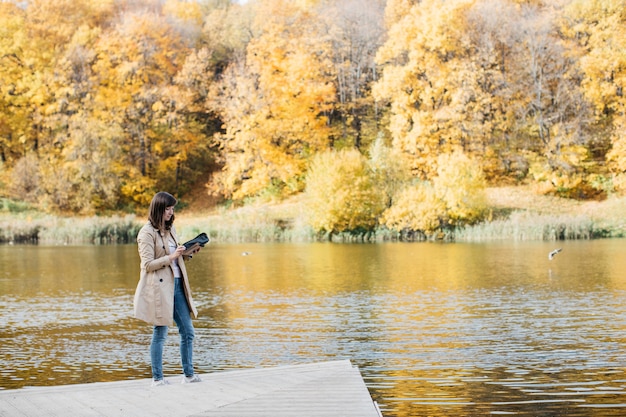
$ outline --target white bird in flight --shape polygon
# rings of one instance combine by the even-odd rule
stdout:
[[[549,260],[552,260],[558,253],[562,251],[562,248],[558,248],[550,252],[548,256]]]

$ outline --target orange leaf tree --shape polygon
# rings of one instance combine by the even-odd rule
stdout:
[[[327,61],[329,43],[315,16],[293,2],[278,0],[261,1],[256,17],[256,36],[248,45],[246,59],[233,63],[224,75],[222,87],[215,99],[215,106],[224,122],[224,133],[218,136],[224,166],[223,170],[215,175],[211,184],[214,192],[236,200],[257,196],[265,192],[281,195],[287,195],[303,190],[303,179],[309,157],[328,147],[329,135],[326,113],[332,109],[334,98],[331,63]]]
[[[94,65],[94,75],[97,88],[94,98],[94,116],[99,119],[108,119],[109,123],[117,125],[122,133],[116,140],[122,156],[110,170],[122,179],[121,197],[129,202],[147,203],[158,186],[167,188],[175,192],[180,164],[185,161],[194,136],[188,134],[169,118],[172,114],[172,92],[169,87],[174,83],[174,78],[190,50],[190,40],[185,35],[185,26],[190,21],[177,21],[163,15],[158,11],[142,11],[126,12],[110,32],[100,38],[96,48],[98,58]]]

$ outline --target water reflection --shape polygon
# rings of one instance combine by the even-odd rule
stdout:
[[[358,365],[372,394],[386,417],[508,415],[618,416],[626,412],[625,337],[626,313],[623,301],[626,291],[624,240],[563,243],[564,251],[551,261],[546,257],[554,245],[543,243],[334,245],[318,244],[210,245],[188,264],[201,316],[197,322],[196,362],[200,372],[349,358]],[[150,377],[147,347],[151,328],[131,318],[132,296],[138,275],[138,258],[135,245],[95,247],[0,246],[0,320],[0,388],[10,389],[33,385],[49,385]],[[176,330],[170,332],[165,351],[165,373],[179,374]]]

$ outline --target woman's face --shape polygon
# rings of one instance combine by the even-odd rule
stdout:
[[[165,208],[164,219],[165,221],[169,221],[172,217],[174,213],[174,206],[170,206]]]

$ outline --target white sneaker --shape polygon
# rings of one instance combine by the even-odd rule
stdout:
[[[169,385],[169,382],[166,380],[162,379],[160,380],[153,380],[152,383],[152,387],[162,386],[165,385]]]
[[[183,377],[181,382],[182,384],[191,383],[201,382],[201,378],[197,375],[194,375],[190,377],[184,376]]]

